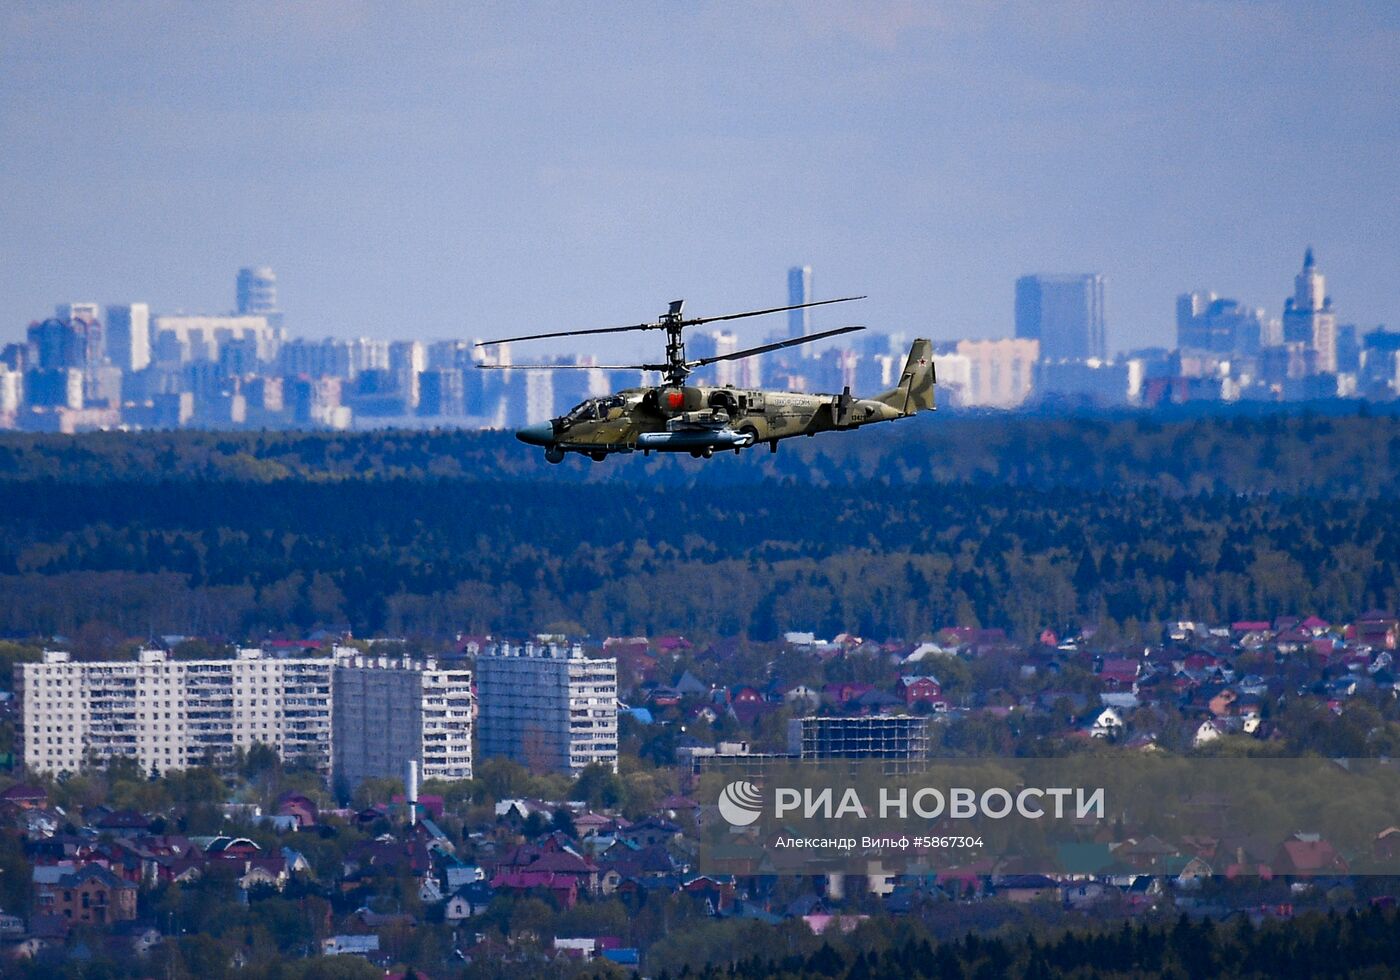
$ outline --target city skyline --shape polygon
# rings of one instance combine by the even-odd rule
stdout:
[[[1086,349],[1062,352],[1059,356],[1113,358],[1136,351],[1183,346],[1179,342],[1183,300],[1194,296],[1204,303],[1222,301],[1255,311],[1260,317],[1281,322],[1303,298],[1302,276],[1294,276],[1294,288],[1277,304],[1221,289],[1217,280],[1178,289],[1173,295],[1168,317],[1158,335],[1148,342],[1131,346],[1114,342],[1114,322],[1104,311],[1112,308],[1111,286],[1102,272],[1039,272],[1016,273],[1007,280],[1014,298],[1009,321],[995,331],[935,334],[935,340],[996,340],[1028,335],[1027,285],[1032,283],[1037,297],[1043,284],[1061,287],[1081,283],[1089,292],[1088,306],[1094,325]],[[463,334],[401,333],[368,331],[319,333],[288,324],[278,302],[277,270],[265,264],[244,264],[238,267],[230,304],[202,309],[166,308],[146,298],[119,301],[86,299],[55,302],[52,297],[43,309],[16,327],[13,339],[0,324],[0,344],[24,342],[26,331],[50,319],[68,320],[75,314],[104,322],[118,310],[126,318],[134,308],[148,317],[188,318],[265,316],[272,327],[289,326],[288,339],[305,341],[370,339],[390,341],[451,342],[479,343],[482,332]],[[804,310],[785,313],[785,326],[749,326],[750,340],[778,338],[812,332],[811,318],[830,311]],[[813,271],[810,265],[790,266],[785,273],[786,303],[807,302],[824,298],[812,287]],[[543,351],[527,359],[536,362],[596,356],[609,338],[599,338],[585,349],[561,347]],[[1369,323],[1347,312],[1342,319],[1362,330],[1391,329],[1385,322]],[[266,299],[250,306],[245,293],[255,276]],[[878,325],[864,325],[874,333],[900,336],[907,331]],[[1305,270],[1310,269],[1315,249],[1310,242],[1303,247]],[[841,346],[828,341],[815,349]],[[727,332],[739,340],[736,330],[746,329],[741,326]],[[1272,295],[1285,293],[1282,284]],[[1323,298],[1330,304],[1331,289]],[[1287,277],[1280,272],[1279,281],[1283,284]]]
[[[1378,4],[1337,7],[1203,5],[1146,12],[1086,3],[1068,9],[811,5],[744,10],[590,11],[590,18],[556,27],[540,8],[459,11],[437,6],[392,13],[373,6],[234,7],[169,14],[159,3],[120,9],[81,4],[0,12],[0,126],[10,148],[0,190],[14,204],[0,235],[0,336],[9,341],[59,296],[205,312],[234,308],[224,269],[265,264],[277,270],[286,320],[305,336],[469,336],[523,323],[569,328],[651,316],[673,297],[710,312],[783,298],[775,270],[811,264],[822,295],[870,294],[854,321],[896,333],[930,325],[939,336],[1007,337],[1013,318],[1009,281],[1028,270],[1093,269],[1106,276],[1111,351],[1170,341],[1176,295],[1207,288],[1278,313],[1279,270],[1295,268],[1301,245],[1314,244],[1356,324],[1395,323],[1397,85],[1400,13]],[[56,72],[77,36],[102,36],[82,72]],[[813,329],[848,322],[825,310]]]
[[[289,336],[280,307],[274,268],[240,267],[236,279],[237,311],[225,314],[151,313],[148,304],[57,303],[52,317],[30,323],[25,342],[0,345],[0,427],[67,432],[115,427],[348,428],[436,424],[476,428],[518,427],[545,421],[586,399],[658,380],[643,370],[604,368],[557,374],[530,364],[598,365],[598,352],[559,352],[521,362],[508,342],[479,346],[466,339]],[[1107,357],[1104,277],[1099,273],[1037,274],[1015,280],[1015,337],[938,339],[934,349],[944,406],[1014,409],[1045,404],[1147,407],[1189,401],[1361,399],[1391,402],[1400,391],[1400,333],[1340,321],[1324,273],[1309,245],[1280,318],[1207,289],[1180,293],[1175,301],[1176,346],[1138,349]],[[904,335],[870,330],[852,344],[751,356],[715,369],[714,384],[807,392],[880,392],[892,386]],[[693,333],[689,353],[702,359],[738,349],[739,337],[726,329]],[[812,268],[794,265],[787,272],[788,301],[811,299]],[[804,310],[789,310],[787,332],[770,333],[768,339],[805,334],[810,328]],[[513,365],[519,370],[482,372],[477,367]]]

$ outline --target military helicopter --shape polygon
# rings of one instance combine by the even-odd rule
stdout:
[[[686,382],[694,369],[721,361],[736,360],[862,330],[864,326],[847,326],[720,355],[687,360],[682,332],[686,327],[864,299],[856,296],[710,317],[684,318],[682,300],[671,301],[668,311],[655,322],[615,327],[553,332],[480,341],[478,347],[551,338],[657,330],[666,331],[665,363],[632,365],[479,364],[483,368],[512,370],[632,370],[661,372],[664,384],[624,389],[612,395],[587,399],[562,416],[518,429],[515,437],[528,444],[543,447],[546,461],[560,463],[573,451],[600,462],[615,453],[687,452],[697,458],[711,458],[716,451],[740,451],[766,442],[773,453],[782,439],[821,432],[849,430],[934,409],[935,374],[930,340],[914,340],[898,383],[893,388],[869,398],[855,398],[847,385],[840,394],[813,394],[692,385]]]

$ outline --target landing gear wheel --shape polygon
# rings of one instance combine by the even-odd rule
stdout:
[[[601,462],[605,460],[607,456],[607,452],[596,451],[589,454],[592,460],[596,462]]]
[[[544,455],[546,460],[552,464],[557,464],[562,462],[566,455],[565,451],[556,445],[546,447]]]

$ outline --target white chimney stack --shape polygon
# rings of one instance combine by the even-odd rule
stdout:
[[[418,799],[418,760],[408,760],[405,781],[405,792],[409,815],[409,825],[415,825]]]

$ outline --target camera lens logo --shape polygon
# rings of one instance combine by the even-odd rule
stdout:
[[[762,808],[762,794],[753,784],[747,781],[740,780],[729,783],[720,793],[717,806],[721,814],[727,822],[736,827],[747,826],[759,818]]]

